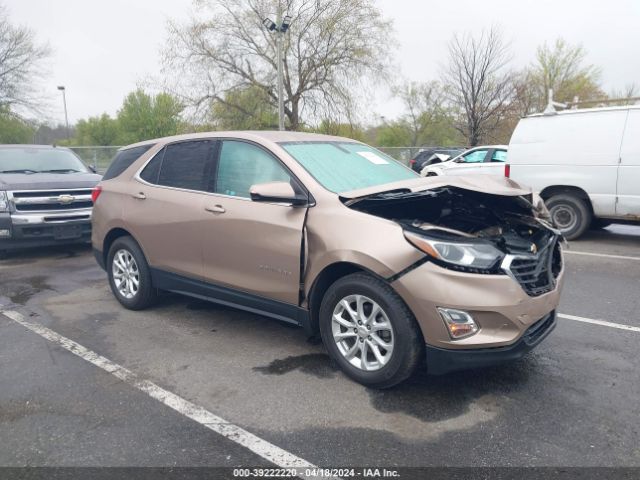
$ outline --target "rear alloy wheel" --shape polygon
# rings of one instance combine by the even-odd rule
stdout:
[[[590,226],[592,217],[590,209],[583,200],[571,194],[561,194],[553,196],[546,201],[546,205],[549,211],[553,223],[569,241],[581,236]]]
[[[375,388],[386,388],[391,387],[407,379],[424,359],[424,340],[413,314],[402,300],[385,281],[361,272],[342,277],[329,287],[322,301],[320,312],[320,330],[323,342],[330,356],[349,377],[364,385]]]
[[[152,286],[150,270],[140,247],[131,237],[121,237],[116,239],[109,250],[107,262],[107,269],[111,290],[118,301],[125,307],[132,310],[140,310],[152,305],[155,301],[157,296],[157,290]]]

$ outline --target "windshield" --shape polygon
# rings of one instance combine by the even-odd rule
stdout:
[[[311,142],[283,142],[279,144],[310,173],[321,185],[332,192],[339,193],[419,177],[419,175],[390,157],[371,147],[356,142],[341,142],[313,141]]]
[[[70,151],[64,149],[27,147],[21,148],[0,148],[0,173],[61,173],[88,172],[87,168],[77,156]]]

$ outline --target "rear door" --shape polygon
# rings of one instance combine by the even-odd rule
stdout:
[[[620,163],[618,171],[617,190],[616,215],[621,216],[629,216],[640,220],[640,110],[631,109],[628,114],[620,154]]]
[[[146,257],[153,268],[186,276],[201,279],[203,275],[202,256],[202,240],[205,198],[213,163],[213,153],[216,141],[206,140],[173,143],[167,146],[151,159],[132,183],[132,189],[124,209],[124,215],[127,226],[142,247]]]
[[[252,185],[277,181],[297,182],[278,158],[261,146],[240,140],[223,140],[219,150],[213,188],[205,203],[206,217],[204,221],[203,250],[205,278],[210,282],[273,300],[297,305],[300,281],[300,264],[303,229],[307,209],[276,203],[255,202],[250,199],[249,190]]]

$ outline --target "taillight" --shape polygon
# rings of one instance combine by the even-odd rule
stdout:
[[[504,169],[504,175],[506,178],[510,178],[510,166],[509,164],[505,164]]]
[[[415,159],[411,159],[410,161],[409,159],[409,165],[413,165],[417,162],[416,161]]]
[[[97,186],[93,188],[91,195],[92,202],[95,204],[102,191],[102,187],[101,186]]]

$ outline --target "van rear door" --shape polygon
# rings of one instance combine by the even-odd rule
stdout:
[[[627,120],[620,153],[620,165],[618,170],[616,215],[640,219],[640,109],[631,109],[628,114]]]

